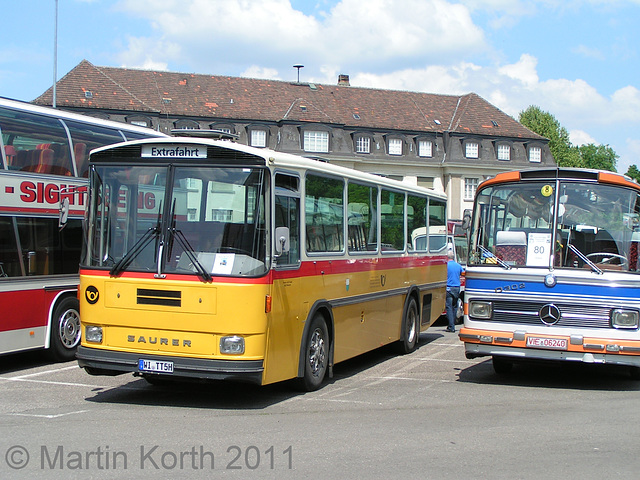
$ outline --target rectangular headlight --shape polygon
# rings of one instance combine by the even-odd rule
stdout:
[[[611,323],[614,328],[627,329],[637,329],[639,324],[639,312],[635,310],[618,309],[614,309],[611,313]]]
[[[470,300],[468,310],[469,317],[480,319],[491,319],[492,313],[492,306],[491,302]]]
[[[103,334],[102,327],[98,326],[87,325],[85,328],[85,340],[88,342],[97,343],[101,343],[103,338]]]
[[[234,354],[236,355],[243,354],[245,350],[245,345],[244,338],[239,336],[229,336],[220,338],[220,354]]]

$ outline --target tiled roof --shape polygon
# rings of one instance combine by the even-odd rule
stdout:
[[[93,108],[192,117],[253,121],[286,121],[331,123],[348,127],[417,132],[444,132],[538,139],[542,138],[479,96],[473,93],[461,96],[366,88],[340,85],[313,84],[223,76],[94,66],[84,59],[56,84],[56,104],[61,107]],[[32,102],[41,105],[52,105],[52,87]]]

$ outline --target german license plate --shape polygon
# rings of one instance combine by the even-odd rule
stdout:
[[[173,373],[174,369],[174,365],[173,362],[162,361],[152,360],[139,359],[139,371],[147,372],[166,373]]]
[[[567,339],[558,338],[542,337],[527,337],[526,347],[547,349],[566,350],[568,345]]]

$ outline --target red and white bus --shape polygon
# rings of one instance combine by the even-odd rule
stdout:
[[[78,268],[82,244],[82,220],[86,202],[88,152],[94,148],[123,141],[164,135],[149,129],[70,113],[7,99],[0,98],[1,167],[0,172],[0,312],[0,354],[40,348],[49,349],[52,359],[61,361],[73,359],[80,340],[80,325],[77,295]],[[58,227],[60,200],[66,198],[68,202],[68,223],[63,230]]]

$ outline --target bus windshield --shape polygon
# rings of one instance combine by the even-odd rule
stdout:
[[[544,267],[590,269],[598,273],[606,270],[637,271],[637,245],[640,240],[640,227],[639,223],[640,199],[636,192],[611,185],[588,182],[548,181],[490,185],[478,192],[474,215],[474,227],[470,244],[471,250],[469,261],[470,265],[493,265],[507,269],[514,267]]]
[[[258,168],[174,166],[97,166],[92,177],[92,197],[90,202],[86,254],[83,263],[88,266],[109,268],[113,276],[125,270],[155,272],[162,274],[196,274],[209,281],[212,275],[245,276],[263,275],[267,272],[265,217],[265,170]]]

